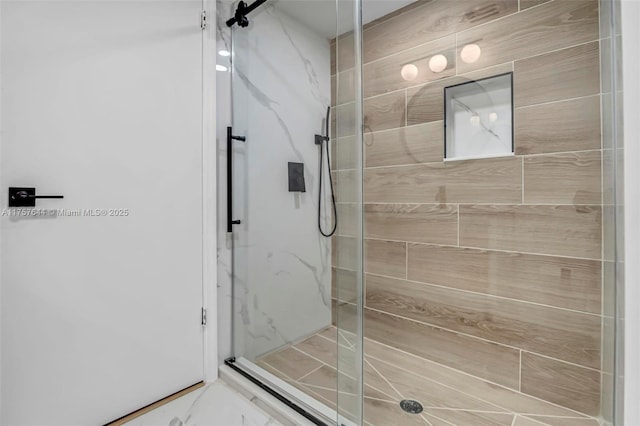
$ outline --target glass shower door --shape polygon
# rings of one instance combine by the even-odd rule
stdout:
[[[328,161],[336,156],[336,122],[345,124],[347,119],[336,110],[331,76],[332,56],[337,14],[335,2],[317,2],[314,6],[327,25],[311,27],[304,23],[309,10],[298,2],[267,2],[248,15],[248,26],[232,26],[232,87],[233,123],[229,132],[229,195],[232,200],[228,226],[233,244],[233,345],[234,364],[320,418],[332,424],[338,422],[337,412],[341,413],[340,424],[358,423],[361,380],[358,373],[361,345],[358,341],[357,310],[340,307],[339,294],[351,291],[355,296],[357,279],[361,280],[361,236],[356,232],[361,210],[354,198],[346,209],[341,202],[349,194],[357,194],[362,178],[345,180]],[[348,278],[338,277],[332,265],[339,258],[354,258]],[[350,227],[352,241],[346,249],[336,243],[337,235]],[[352,132],[349,143],[354,155],[361,155],[361,144],[355,144]],[[350,2],[349,14],[353,16],[354,4]],[[351,113],[349,126],[356,127]],[[335,224],[338,232],[330,237]]]
[[[621,224],[615,214],[622,152],[616,138],[616,34],[611,17],[617,3],[603,0],[455,0],[368,2],[341,0],[334,4],[336,31],[322,33],[320,10],[296,13],[296,2],[281,1],[254,14],[247,28],[234,28],[233,77],[234,126],[233,150],[234,242],[234,351],[240,364],[257,372],[334,423],[383,425],[568,424],[614,424],[615,303]],[[324,145],[315,143],[326,136],[326,108],[330,105],[331,174],[336,204],[334,216]],[[289,170],[303,170],[305,192],[300,192],[300,172],[290,188]],[[337,219],[337,232],[328,239],[321,234],[331,230]]]
[[[621,259],[616,251],[615,170],[621,155],[615,136],[615,28],[611,28],[611,2],[592,0],[436,0],[427,2],[364,2],[362,15],[377,18],[364,22],[362,53],[363,63],[365,304],[364,309],[364,421],[372,425],[478,425],[552,425],[613,423],[613,379],[616,265]],[[348,67],[337,67],[338,79],[348,78]],[[386,4],[386,15],[375,15]]]

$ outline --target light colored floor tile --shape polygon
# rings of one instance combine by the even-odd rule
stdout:
[[[154,410],[127,423],[126,426],[194,426],[198,425],[217,426],[275,426],[280,424],[261,410],[240,394],[221,381],[217,381],[203,388],[186,395]]]

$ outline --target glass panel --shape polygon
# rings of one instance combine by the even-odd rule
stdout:
[[[334,86],[335,121],[332,132],[335,155],[334,173],[336,177],[338,200],[338,233],[333,238],[333,277],[335,290],[333,307],[338,336],[338,402],[339,424],[345,424],[349,421],[355,424],[362,424],[363,385],[362,380],[362,345],[363,245],[362,231],[363,227],[362,204],[363,163],[361,82],[362,78],[361,49],[360,0],[338,0],[339,17],[338,34],[333,43],[332,81]]]
[[[340,40],[336,41],[337,17],[348,23],[341,33],[353,30],[354,1],[303,2],[282,0],[277,2],[269,1],[248,15],[248,26],[232,28],[232,75],[233,135],[247,138],[232,141],[232,173],[233,219],[241,223],[233,225],[233,351],[237,364],[326,421],[343,423],[359,424],[361,343],[357,341],[357,325],[358,283],[362,283],[361,204],[360,200],[362,143],[355,143],[356,94],[353,84],[335,87],[335,45],[347,48]],[[359,52],[352,43],[341,59]]]
[[[614,344],[616,271],[620,253],[616,248],[616,192],[615,177],[622,150],[616,144],[616,94],[610,83],[618,78],[612,71],[611,14],[595,0],[440,0],[399,3],[395,0],[363,3],[364,190],[365,286],[364,421],[372,425],[479,424],[594,424],[613,421]],[[443,162],[445,88],[513,72],[514,155]],[[448,130],[470,148],[486,141],[455,123]]]
[[[602,378],[601,411],[605,424],[622,424],[622,397],[623,367],[622,362],[624,349],[621,337],[623,333],[621,309],[623,300],[624,276],[624,231],[623,208],[624,204],[623,189],[623,157],[624,153],[622,129],[622,82],[620,62],[621,56],[621,37],[619,23],[620,3],[608,0],[600,0],[600,7],[602,114],[603,154],[603,204],[610,213],[603,219],[603,244],[605,248],[603,265]]]
[[[233,49],[233,134],[245,137],[246,141],[234,140],[233,145],[233,219],[241,221],[233,229],[234,242],[235,354],[256,362],[263,356],[324,329],[331,324],[330,241],[318,231],[318,177],[319,149],[314,142],[314,134],[324,135],[327,109],[330,97],[329,41],[314,32],[307,30],[276,5],[268,3],[250,14],[248,27],[234,26],[232,31]],[[330,191],[325,179],[323,186],[322,210],[331,211]],[[302,175],[293,176],[288,172],[302,169]]]

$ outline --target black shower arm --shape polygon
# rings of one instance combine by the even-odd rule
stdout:
[[[244,7],[245,3],[241,1],[238,6],[238,8],[236,12],[236,16],[233,17],[226,21],[226,25],[231,28],[237,21],[238,15],[245,16],[250,13],[268,0],[257,0],[249,6],[245,6]]]

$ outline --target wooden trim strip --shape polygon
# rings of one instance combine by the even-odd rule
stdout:
[[[200,388],[204,387],[205,383],[201,381],[184,389],[146,406],[106,424],[105,426],[120,426],[164,405]]]

